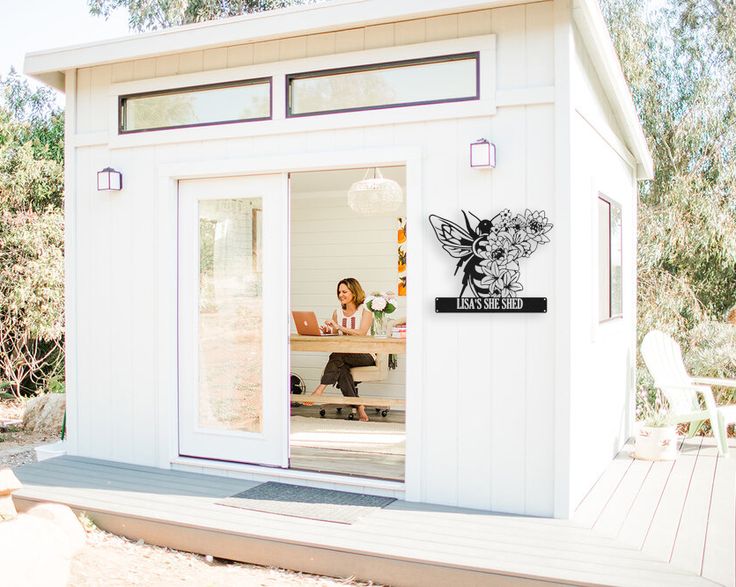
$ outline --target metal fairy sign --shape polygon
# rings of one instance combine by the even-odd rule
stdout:
[[[430,215],[429,220],[442,247],[451,257],[458,259],[454,274],[462,269],[461,289],[458,298],[435,298],[435,312],[547,312],[547,298],[518,296],[523,289],[520,279],[520,261],[532,255],[539,246],[549,242],[547,234],[553,227],[549,222],[544,211],[527,210],[522,214],[513,215],[507,208],[489,220],[481,219],[471,213],[462,210],[466,228],[436,215]]]

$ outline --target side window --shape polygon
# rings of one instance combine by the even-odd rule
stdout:
[[[621,206],[615,202],[599,195],[598,200],[598,281],[599,303],[599,322],[622,316],[622,219]]]

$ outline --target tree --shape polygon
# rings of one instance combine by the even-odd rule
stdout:
[[[117,8],[126,8],[129,14],[129,25],[131,29],[139,32],[157,30],[170,27],[257,12],[281,8],[297,4],[310,3],[316,0],[87,0],[90,14],[107,17]]]
[[[28,84],[11,69],[9,76],[0,80],[0,381],[9,382],[15,395],[43,390],[50,378],[61,378],[63,370],[63,292],[63,114],[56,105],[53,92],[47,89],[32,90]]]
[[[736,346],[723,321],[724,314],[736,301],[736,103],[736,4],[731,0],[671,0],[643,3],[639,0],[604,0],[602,7],[625,75],[630,86],[655,162],[655,178],[640,185],[638,269],[638,322],[639,340],[654,327],[674,334],[684,346],[687,360],[704,376],[703,368],[710,364],[713,375],[733,375]],[[730,347],[703,357],[707,340],[721,340]],[[640,389],[651,390],[645,368],[640,368]]]

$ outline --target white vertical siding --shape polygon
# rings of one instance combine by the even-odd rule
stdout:
[[[462,208],[487,219],[505,207],[521,212],[526,208],[546,210],[554,224],[557,220],[553,202],[555,176],[553,106],[549,103],[526,105],[523,91],[553,85],[552,2],[453,15],[142,60],[78,72],[79,134],[103,133],[114,118],[109,115],[109,83],[332,53],[497,33],[497,63],[482,65],[495,71],[498,90],[519,90],[511,105],[499,107],[495,116],[361,127],[357,128],[108,150],[106,145],[79,148],[77,165],[78,239],[75,254],[78,267],[78,349],[79,454],[157,465],[166,460],[157,459],[159,433],[155,402],[157,349],[169,343],[157,339],[157,230],[170,219],[156,217],[158,167],[167,163],[391,146],[415,146],[422,150],[422,226],[409,226],[409,264],[412,238],[424,242],[422,317],[424,321],[421,433],[421,486],[416,495],[424,501],[512,512],[551,516],[554,481],[554,390],[554,315],[462,315],[434,313],[433,297],[458,295],[461,279],[453,274],[455,262],[441,249],[426,218],[432,212],[459,223]],[[294,200],[292,232],[292,304],[313,308],[322,316],[334,307],[333,287],[346,268],[312,266],[316,256],[336,236],[325,230],[317,243],[311,231],[324,230],[318,212],[341,215],[330,203],[331,194],[320,194],[310,200],[309,208]],[[368,256],[362,281],[369,288],[396,288],[395,220],[384,228],[376,228],[372,246],[386,250]],[[521,263],[525,296],[549,296],[555,290],[554,259],[557,234],[553,228],[552,242]],[[498,147],[498,167],[494,170],[470,169],[467,160],[470,142],[487,136]],[[124,170],[125,192],[104,194],[94,191],[93,173],[110,163]],[[322,361],[313,359],[307,379],[314,384]],[[351,241],[359,247],[366,234],[357,231]],[[404,379],[402,362],[390,381]],[[397,388],[383,393],[398,394]]]
[[[526,115],[526,207],[532,210],[545,210],[555,226],[549,235],[551,242],[539,248],[533,256],[526,260],[526,267],[523,271],[524,287],[529,292],[548,297],[548,315],[527,315],[525,349],[527,367],[524,421],[525,512],[530,515],[547,515],[554,510],[554,470],[557,453],[553,439],[555,396],[553,377],[555,372],[554,335],[554,322],[550,319],[560,302],[547,294],[553,294],[557,280],[553,264],[554,253],[552,249],[563,236],[559,226],[561,220],[559,208],[550,204],[549,179],[555,177],[555,159],[548,154],[555,142],[553,105],[527,106]]]
[[[574,71],[573,168],[574,231],[572,271],[576,294],[575,315],[571,325],[571,336],[574,341],[573,382],[571,389],[571,430],[570,493],[571,507],[576,506],[626,440],[629,432],[630,412],[636,356],[635,337],[636,309],[636,192],[635,167],[632,156],[623,147],[621,135],[609,104],[580,40],[576,35]],[[623,225],[623,318],[598,323],[598,257],[597,198],[599,193],[619,203],[622,207]]]

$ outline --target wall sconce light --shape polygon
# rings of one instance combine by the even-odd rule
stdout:
[[[480,139],[475,142],[470,144],[470,167],[488,167],[495,168],[496,164],[496,148],[494,144],[489,142],[485,139]]]
[[[107,167],[97,173],[97,191],[118,191],[122,189],[122,176],[121,172],[117,171],[110,167]]]

